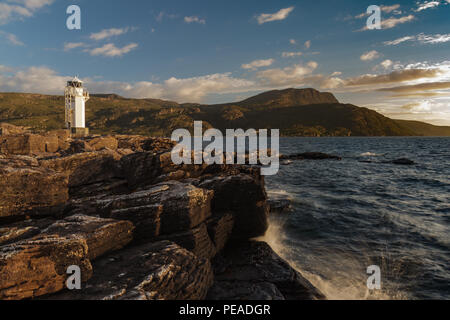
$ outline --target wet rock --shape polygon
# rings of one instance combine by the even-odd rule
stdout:
[[[324,160],[328,159],[337,160],[342,160],[342,158],[338,156],[317,152],[305,152],[307,153],[303,153],[288,155],[282,155],[280,156],[280,160]]]
[[[292,207],[291,204],[291,200],[287,199],[270,199],[269,198],[268,203],[270,207],[270,212],[273,213],[281,213],[290,211]]]
[[[238,282],[234,281],[221,281],[214,284],[208,293],[207,300],[238,300],[242,301],[271,300],[285,300],[285,297],[273,283],[261,281],[257,282],[253,281],[249,282],[241,281]]]
[[[401,159],[397,159],[390,161],[384,163],[389,163],[399,165],[414,165],[415,163],[415,162],[409,159],[405,158],[399,158]]]
[[[82,280],[86,281],[92,276],[92,267],[88,258],[88,247],[85,240],[81,239],[66,238],[54,235],[50,236],[43,236],[0,247],[0,299],[14,300],[19,299],[32,298],[59,291],[64,288],[67,277],[67,268],[72,265],[76,265],[80,267],[81,271]]]
[[[217,252],[219,252],[223,249],[230,238],[233,231],[234,223],[234,217],[232,213],[226,213],[222,214],[218,214],[214,216],[207,221],[207,225],[208,233],[214,244],[216,248]]]
[[[213,281],[213,274],[209,260],[198,258],[192,253],[169,241],[163,241],[155,243],[150,243],[141,246],[120,251],[101,259],[94,263],[94,274],[83,290],[79,291],[64,292],[47,297],[53,300],[67,299],[86,300],[193,300],[204,299]]]
[[[268,217],[269,207],[266,201],[267,198],[264,187],[264,181],[262,177],[257,175],[242,174],[232,176],[217,177],[203,181],[198,186],[201,188],[209,189],[214,191],[214,196],[211,204],[213,212],[232,212],[234,216],[234,227],[231,237],[236,240],[248,239],[259,236],[264,235],[268,227]]]
[[[215,274],[215,283],[209,293],[208,297],[212,299],[222,299],[226,296],[231,297],[239,297],[242,291],[249,293],[260,298],[265,297],[275,299],[279,298],[280,292],[285,300],[309,300],[324,299],[324,296],[307,280],[274,252],[266,242],[249,241],[241,243],[237,246],[228,247],[220,258],[214,262]],[[252,286],[256,284],[269,283],[275,286],[278,290],[268,291],[266,286]],[[273,296],[267,296],[268,292],[272,292]],[[233,283],[237,289],[234,291]]]

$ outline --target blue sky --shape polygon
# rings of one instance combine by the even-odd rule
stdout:
[[[450,0],[430,1],[327,1],[320,0],[310,1],[201,1],[84,0],[76,1],[54,0],[2,0],[0,4],[0,91],[28,92],[62,94],[65,81],[76,74],[83,79],[91,92],[116,93],[127,97],[168,99],[183,102],[219,103],[239,100],[269,89],[313,87],[320,90],[333,92],[341,101],[371,108],[393,118],[419,120],[450,126]],[[368,6],[375,4],[382,8],[382,30],[365,30]],[[76,3],[81,9],[81,30],[68,30],[66,26],[66,7]]]

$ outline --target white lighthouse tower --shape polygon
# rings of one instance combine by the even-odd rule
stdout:
[[[66,126],[70,131],[72,135],[80,137],[87,136],[90,130],[85,126],[85,104],[89,99],[89,92],[83,88],[83,82],[76,77],[72,80],[67,82],[67,85],[65,89],[65,120]]]

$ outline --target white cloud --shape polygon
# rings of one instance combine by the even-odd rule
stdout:
[[[282,57],[287,58],[289,58],[301,56],[304,54],[301,52],[283,52],[282,55]]]
[[[240,67],[243,69],[251,70],[255,70],[262,67],[266,67],[271,65],[273,64],[275,60],[273,59],[266,59],[264,60],[256,60],[251,62],[247,64],[244,64]]]
[[[21,19],[32,16],[40,9],[45,6],[50,5],[55,1],[53,0],[8,0],[8,3],[4,2],[0,3],[0,25],[5,24],[13,20]]]
[[[386,19],[382,19],[381,22],[381,28],[384,29],[390,29],[396,27],[397,25],[406,23],[415,20],[415,16],[413,15],[407,15],[409,16],[398,17],[400,18],[393,17]],[[358,31],[364,31],[371,30],[366,26],[363,27],[363,28]]]
[[[0,30],[0,36],[2,36],[6,39],[7,39],[9,43],[15,46],[24,46],[25,44],[21,41],[19,40],[17,36],[11,33],[5,32]]]
[[[394,63],[391,60],[387,59],[380,63],[381,67],[385,68],[383,69],[388,69],[392,67]]]
[[[101,47],[96,48],[92,49],[86,49],[85,51],[89,52],[92,56],[96,56],[100,55],[108,57],[113,57],[122,56],[127,53],[137,48],[139,44],[133,43],[129,44],[121,48],[116,47],[113,43],[108,43]]]
[[[173,100],[183,102],[201,102],[207,95],[214,94],[222,94],[247,92],[256,87],[253,81],[242,79],[232,77],[230,73],[222,73],[181,79],[173,77],[166,80],[160,83],[155,83],[147,81],[135,82],[103,81],[99,81],[89,78],[84,78],[86,86],[91,93],[116,93],[125,97],[134,98],[155,98]],[[72,78],[73,75],[62,76],[53,70],[46,67],[31,67],[26,69],[14,70],[4,66],[0,66],[0,91],[7,92],[25,92],[30,93],[53,94],[62,95],[67,80]]]
[[[422,3],[418,2],[417,5],[418,6],[416,10],[414,11],[418,12],[432,8],[436,7],[440,5],[440,2],[438,1],[426,1]]]
[[[390,6],[386,6],[384,5],[380,6],[381,11],[387,13],[392,13],[398,15],[402,13],[402,12],[403,11],[399,10],[400,6],[399,4],[395,4]],[[354,17],[356,19],[361,19],[365,17],[367,17],[370,15],[366,12],[364,12]]]
[[[413,40],[416,38],[413,36],[405,36],[392,41],[387,41],[383,43],[386,45],[397,45],[407,41]]]
[[[165,19],[164,18],[174,19],[178,17],[178,15],[174,14],[168,14],[163,11],[162,11],[155,17],[156,21],[161,22]]]
[[[257,20],[260,25],[269,22],[278,21],[286,19],[289,15],[294,9],[294,7],[288,7],[290,8],[286,8],[282,9],[275,13],[271,14],[264,14],[264,13],[257,16]]]
[[[206,20],[204,19],[202,19],[196,16],[187,16],[183,18],[186,23],[193,23],[206,24]]]
[[[370,61],[376,59],[380,57],[380,55],[377,51],[373,50],[368,52],[367,52],[362,55],[361,55],[360,59],[363,61]]]
[[[411,41],[418,42],[422,44],[436,44],[450,42],[450,33],[448,34],[443,34],[427,35],[423,33],[422,33],[415,36],[408,36],[397,39],[392,41],[387,41],[383,43],[386,45],[396,45],[400,44],[404,42]]]
[[[257,73],[257,77],[261,82],[261,84],[267,86],[272,87],[276,87],[285,85],[292,86],[296,85],[300,85],[305,82],[307,76],[311,75],[319,65],[316,62],[312,61],[304,65],[298,64],[291,67],[287,67],[282,69],[272,69],[261,71]]]
[[[81,47],[85,47],[86,45],[86,44],[82,42],[78,42],[76,43],[68,42],[70,43],[65,43],[64,46],[64,51],[69,51],[73,49]]]
[[[93,33],[90,35],[90,39],[98,41],[110,38],[114,36],[117,36],[122,35],[127,33],[130,29],[129,27],[124,27],[126,28],[115,28],[105,29],[97,33]]]
[[[306,49],[309,49],[311,46],[311,41],[309,40],[307,41],[306,41],[304,45]]]
[[[393,12],[398,14],[399,12],[400,5],[398,4],[393,4],[395,5],[387,6],[381,6],[381,10],[386,13],[390,13]]]

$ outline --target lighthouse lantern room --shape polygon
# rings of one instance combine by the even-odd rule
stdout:
[[[76,77],[72,80],[67,82],[67,85],[65,89],[65,121],[67,129],[69,129],[72,135],[79,137],[87,136],[89,132],[85,125],[85,104],[89,99],[89,92],[83,88],[83,82]]]

